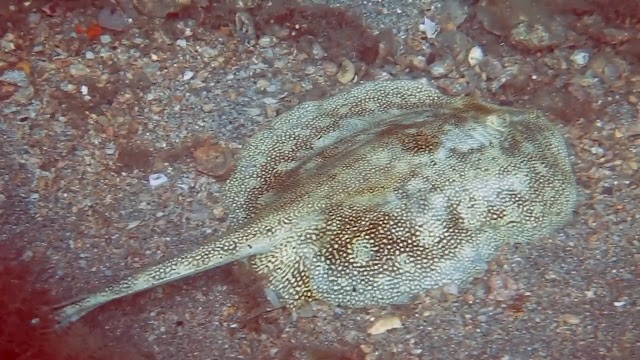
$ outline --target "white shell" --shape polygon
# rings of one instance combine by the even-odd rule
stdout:
[[[190,80],[195,74],[194,72],[190,70],[186,70],[183,75],[183,80]]]
[[[149,176],[149,183],[151,187],[155,187],[160,185],[168,181],[168,178],[163,174],[159,173],[157,174],[153,174]]]
[[[471,66],[475,66],[476,65],[483,59],[484,55],[482,49],[478,46],[474,46],[469,52],[468,57],[468,61]]]
[[[584,50],[576,50],[571,56],[570,58],[573,63],[576,67],[581,67],[585,66],[588,62],[590,57],[588,52]]]
[[[423,21],[419,26],[419,31],[424,32],[429,39],[433,38],[437,35],[440,30],[440,26],[436,23],[425,17]]]

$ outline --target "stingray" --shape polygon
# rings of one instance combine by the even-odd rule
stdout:
[[[229,228],[222,236],[206,240],[198,249],[148,268],[94,293],[82,297],[58,309],[56,315],[61,325],[73,322],[95,308],[110,301],[239,260],[245,260],[265,281],[265,291],[272,302],[295,309],[316,300],[339,306],[358,307],[407,303],[424,291],[449,283],[463,283],[486,269],[488,262],[502,247],[515,242],[527,243],[553,232],[568,222],[576,205],[577,188],[566,143],[559,129],[538,110],[503,107],[472,98],[445,96],[421,80],[384,80],[366,83],[323,100],[303,103],[278,117],[252,137],[243,150],[234,173],[223,187],[224,204],[229,211]]]

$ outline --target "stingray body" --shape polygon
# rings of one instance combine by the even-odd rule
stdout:
[[[152,267],[64,307],[57,314],[62,324],[74,321],[92,309],[111,300],[237,260],[248,259],[253,268],[267,279],[267,288],[277,302],[294,307],[316,300],[352,307],[404,303],[420,292],[449,282],[460,283],[473,277],[504,244],[534,240],[559,228],[570,218],[576,202],[576,186],[565,141],[555,126],[541,112],[502,107],[467,98],[444,96],[420,80],[398,80],[369,82],[321,101],[304,103],[277,118],[248,142],[235,172],[224,186],[225,203],[230,213],[230,228],[222,237],[210,240],[194,251]]]

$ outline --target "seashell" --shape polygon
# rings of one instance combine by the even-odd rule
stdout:
[[[353,63],[349,60],[348,59],[344,59],[341,64],[340,69],[338,72],[337,77],[338,81],[343,84],[346,84],[353,80],[355,76],[355,67]]]
[[[472,67],[475,66],[483,59],[484,55],[482,50],[479,46],[475,46],[469,51],[468,58],[468,62]]]

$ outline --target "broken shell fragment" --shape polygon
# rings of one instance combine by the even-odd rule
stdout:
[[[353,79],[355,75],[355,67],[353,63],[349,60],[348,59],[344,59],[341,64],[340,69],[338,72],[337,77],[338,81],[343,84],[346,84],[353,80]]]
[[[479,46],[475,46],[469,51],[468,58],[468,62],[472,67],[475,66],[483,59],[484,55],[482,50]]]
[[[396,316],[386,316],[381,318],[380,318],[373,323],[367,331],[371,335],[376,335],[384,333],[392,329],[400,328],[403,326],[402,322],[400,318]]]

